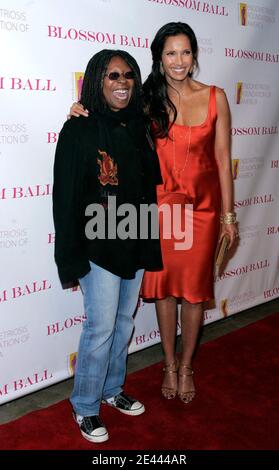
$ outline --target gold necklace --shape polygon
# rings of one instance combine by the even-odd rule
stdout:
[[[174,173],[177,173],[175,174],[180,175],[185,170],[190,152],[191,134],[191,126],[187,126],[189,127],[188,137],[188,141],[187,150],[184,162],[182,169],[177,169],[176,164],[175,144],[174,133],[174,126],[173,129],[172,133],[173,149],[173,165]],[[185,143],[186,141],[186,135],[185,137]]]

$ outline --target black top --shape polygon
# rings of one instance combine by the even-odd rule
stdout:
[[[162,269],[162,263],[159,239],[119,239],[107,239],[107,231],[104,239],[88,239],[85,233],[86,224],[94,217],[92,211],[85,217],[85,209],[92,203],[101,204],[105,210],[106,217],[108,217],[108,196],[116,196],[116,210],[122,203],[130,203],[139,209],[141,204],[157,203],[156,194],[156,184],[162,184],[158,158],[142,119],[114,120],[112,112],[112,117],[96,114],[87,118],[72,118],[65,123],[60,134],[56,150],[54,169],[53,210],[56,235],[55,240],[55,260],[57,264],[59,276],[62,284],[74,283],[90,271],[90,260],[114,274],[127,279],[133,279],[136,271],[141,268],[151,271]],[[124,218],[119,216],[117,222]]]

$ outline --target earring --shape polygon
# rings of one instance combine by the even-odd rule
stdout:
[[[190,69],[188,74],[191,75],[193,75],[195,68],[194,64],[191,69]]]
[[[162,76],[164,76],[165,73],[162,62],[160,62],[160,66],[159,70]]]

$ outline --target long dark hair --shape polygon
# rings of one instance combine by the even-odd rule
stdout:
[[[194,32],[188,24],[180,22],[170,22],[161,27],[156,34],[151,46],[152,58],[152,70],[148,77],[143,85],[144,97],[144,105],[146,113],[156,124],[154,132],[154,135],[159,138],[166,137],[171,126],[176,119],[177,115],[176,107],[170,99],[167,92],[167,82],[165,76],[161,74],[160,67],[163,49],[167,38],[171,36],[176,36],[182,34],[188,37],[191,47],[193,56],[194,66],[198,69],[198,46],[196,37]],[[169,108],[173,113],[174,117],[172,123],[169,122]],[[190,78],[193,73],[189,73]]]
[[[143,97],[141,75],[139,67],[136,61],[128,52],[121,50],[113,50],[103,49],[92,57],[88,63],[83,80],[80,102],[90,112],[100,112],[102,113],[108,109],[108,106],[103,94],[103,82],[106,71],[110,61],[112,58],[117,56],[122,58],[135,74],[134,86],[130,102],[129,104],[133,104],[136,112],[142,112],[143,102]]]

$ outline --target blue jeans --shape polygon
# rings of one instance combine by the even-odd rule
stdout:
[[[117,276],[91,262],[91,271],[79,280],[83,295],[85,312],[88,319],[83,323],[83,328],[80,339],[73,391],[70,400],[76,413],[82,416],[98,415],[102,398],[106,399],[114,396],[121,392],[125,380],[128,346],[134,327],[133,315],[137,305],[139,292],[144,270],[136,271],[135,279],[127,280]]]

